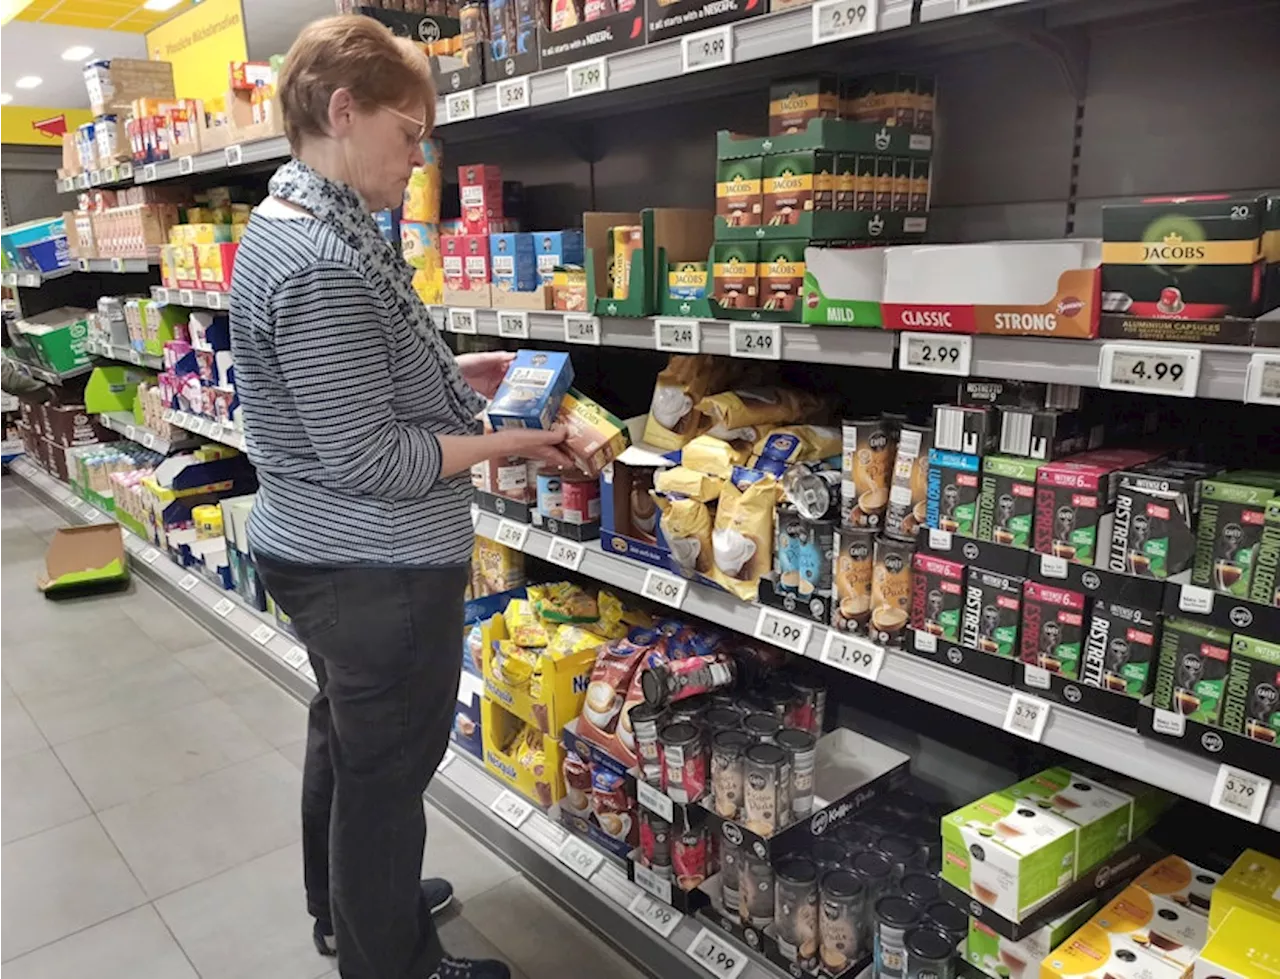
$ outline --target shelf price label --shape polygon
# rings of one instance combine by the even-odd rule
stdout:
[[[574,97],[605,92],[608,87],[608,66],[606,58],[599,58],[567,66],[566,71],[568,96]]]
[[[502,80],[497,83],[496,93],[499,112],[509,111],[528,108],[530,104],[530,96],[529,77],[525,75],[512,79]]]
[[[198,581],[195,575],[188,573],[178,582],[178,587],[184,591],[189,592],[194,589]]]
[[[212,291],[206,293],[205,302],[206,306],[211,309],[220,309],[229,308],[229,296],[223,293]]]
[[[1051,678],[1052,674],[1049,670],[1027,662],[1024,666],[1024,684],[1028,687],[1039,689],[1051,689]]]
[[[286,652],[283,658],[285,663],[295,670],[299,670],[309,662],[308,656],[304,648],[295,644]]]
[[[91,265],[90,260],[86,258],[79,258],[77,261],[77,269],[81,272],[86,272],[90,271]]]
[[[1178,599],[1179,610],[1188,614],[1207,615],[1212,613],[1215,593],[1209,589],[1189,584],[1183,584],[1180,589]]]
[[[836,668],[876,683],[883,663],[885,652],[884,648],[865,639],[840,633],[829,629],[821,655],[821,661]]]
[[[133,180],[134,176],[134,168],[132,162],[125,162],[118,165],[118,180],[125,181]]]
[[[499,543],[518,551],[523,551],[529,532],[529,525],[515,522],[505,518],[499,520],[498,527],[493,539]]]
[[[509,311],[501,310],[497,312],[498,332],[499,337],[509,339],[530,339],[529,315],[528,311]]]
[[[140,351],[133,349],[129,350],[128,358],[131,363],[137,366],[141,365],[144,360]]]
[[[1157,733],[1173,737],[1180,738],[1185,734],[1186,724],[1186,716],[1176,711],[1171,711],[1155,708],[1153,712],[1153,718],[1152,729]]]
[[[136,179],[140,182],[152,182],[156,180],[156,165],[153,163],[148,163],[143,166],[141,177]]]
[[[638,893],[629,905],[627,910],[648,927],[665,938],[669,938],[684,917],[667,903],[643,893]],[[638,865],[635,869],[637,883],[640,883],[641,871],[656,884],[665,884],[669,897],[670,891],[670,881],[660,881],[648,868]],[[648,890],[644,884],[639,885]]]
[[[272,640],[276,634],[275,630],[263,623],[255,629],[251,634],[251,638],[259,644],[264,646]]]
[[[718,28],[684,36],[681,41],[682,61],[682,72],[686,73],[720,67],[731,63],[733,59],[733,33],[730,24]]]
[[[1210,799],[1210,807],[1256,824],[1260,822],[1266,807],[1272,783],[1267,778],[1224,764],[1219,769]]]
[[[818,44],[874,33],[877,28],[878,0],[825,0],[814,4],[812,12],[812,42]]]
[[[651,569],[646,572],[641,591],[641,596],[676,609],[681,608],[687,592],[689,581],[655,569]]]
[[[225,162],[227,167],[233,167],[241,165],[243,156],[241,144],[234,144],[225,147]]]
[[[1103,345],[1099,362],[1098,387],[1106,389],[1193,398],[1197,395],[1201,356],[1199,351],[1192,348],[1167,346],[1152,344],[1129,345],[1108,343]]]
[[[178,169],[179,175],[189,175],[193,173],[194,165],[193,157],[189,155],[180,158],[178,162]]]
[[[973,338],[967,335],[906,332],[901,335],[899,350],[899,370],[959,376],[969,376]]]
[[[570,835],[556,853],[558,859],[585,880],[589,880],[602,864],[604,859],[604,854],[589,844],[572,835]]]
[[[732,945],[723,937],[712,932],[704,927],[698,933],[687,949],[687,953],[693,961],[721,979],[737,979],[747,964],[747,955]]]
[[[566,343],[601,346],[601,328],[599,318],[594,316],[573,314],[564,315],[564,339]]]
[[[445,98],[446,118],[446,123],[452,123],[470,120],[476,118],[476,107],[473,89],[446,94]]]
[[[110,270],[114,273],[123,273],[125,270],[125,263],[123,258],[117,257],[113,257],[110,261]]]
[[[504,790],[490,806],[491,811],[517,830],[527,820],[533,811],[533,807],[531,803],[518,797],[508,790]]]
[[[761,608],[753,633],[755,637],[797,654],[802,654],[807,647],[812,630],[813,624],[770,608]]]
[[[573,571],[579,570],[585,551],[585,547],[582,543],[576,542],[557,536],[553,536],[547,554],[547,561]]]
[[[1038,743],[1042,740],[1044,728],[1048,718],[1051,706],[1048,702],[1016,691],[1010,698],[1003,726],[1005,731]]]
[[[148,547],[140,556],[142,561],[149,565],[153,565],[158,558],[160,553],[155,547]]]
[[[137,441],[137,434],[135,426],[126,424],[124,433],[128,441]]]
[[[474,335],[478,333],[476,314],[476,310],[472,308],[455,308],[451,307],[448,311],[448,323],[449,331],[456,334],[465,334]]]
[[[1252,356],[1246,370],[1244,403],[1271,405],[1280,405],[1280,355],[1261,353]]]
[[[675,318],[673,319],[657,319],[653,320],[655,346],[658,351],[685,354],[696,354],[700,352],[700,321]]]
[[[178,294],[179,296],[179,300],[178,304],[184,306],[189,307],[194,305],[194,296],[192,290],[186,289],[181,289]]]
[[[213,606],[213,611],[220,617],[226,618],[235,607],[234,602],[228,598],[223,598]]]
[[[637,800],[640,806],[662,817],[666,822],[670,823],[674,821],[674,802],[667,794],[642,779],[637,779]]]
[[[730,323],[730,352],[732,356],[753,359],[780,360],[782,355],[781,328],[779,324]]]

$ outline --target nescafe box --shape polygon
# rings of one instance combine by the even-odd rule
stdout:
[[[912,558],[910,625],[912,629],[939,637],[953,643],[959,641],[965,574],[965,564],[917,551]]]
[[[822,150],[799,150],[763,157],[763,223],[772,226],[797,225],[802,215],[816,211],[833,210],[835,193],[834,153]]]
[[[1086,601],[1084,594],[1073,590],[1029,580],[1024,583],[1021,629],[1021,660],[1071,679],[1078,679],[1085,620]]]
[[[967,569],[963,611],[961,621],[960,643],[964,646],[1007,659],[1016,659],[1019,654],[1018,644],[1024,577],[994,572],[972,566]]]
[[[1274,746],[1280,738],[1280,645],[1237,633],[1232,639],[1231,656],[1220,725],[1225,729]]]
[[[763,160],[760,156],[718,161],[717,165],[716,212],[729,227],[757,226],[762,223],[763,199],[762,194],[762,172]]]
[[[1197,722],[1218,726],[1226,677],[1231,656],[1232,633],[1228,630],[1173,615],[1165,620],[1161,639],[1160,654],[1153,692],[1153,707],[1169,711],[1174,711]]]
[[[1221,467],[1206,464],[1161,460],[1119,473],[1107,566],[1113,572],[1163,579],[1182,571],[1191,564],[1195,553],[1194,528],[1200,505],[1200,487],[1202,480],[1217,473]]]
[[[1005,456],[987,456],[983,461],[983,472],[978,511],[976,535],[979,539],[1021,548],[1030,548],[1033,522],[1037,472],[1041,464],[1035,460]]]
[[[734,308],[758,308],[758,278],[759,244],[754,241],[744,242],[716,242],[712,248],[712,294],[715,300],[723,306]]]
[[[808,242],[802,239],[766,240],[760,243],[760,261],[758,267],[760,308],[789,311],[794,308],[799,299],[805,276],[805,252]]]
[[[1151,667],[1157,656],[1160,627],[1158,612],[1096,598],[1093,603],[1080,668],[1080,679],[1084,684],[1137,698],[1145,696],[1152,676]]]
[[[773,82],[770,87],[769,122],[769,136],[798,133],[805,130],[812,119],[822,118],[837,119],[840,114],[839,82],[835,74],[822,73]]]
[[[1153,199],[1139,204],[1104,205],[1101,280],[1104,306],[1130,315],[1188,319],[1209,319],[1229,316],[1250,317],[1260,312],[1265,264],[1262,251],[1265,199],[1220,197],[1210,199],[1184,198]]]
[[[980,494],[980,456],[939,450],[930,449],[927,501],[927,518],[929,527],[971,537],[975,536],[978,498]]]

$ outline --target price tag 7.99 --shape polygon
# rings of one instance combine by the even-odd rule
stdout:
[[[608,65],[605,57],[570,65],[566,70],[568,96],[574,97],[606,91],[608,86]]]
[[[600,346],[601,342],[601,334],[600,321],[598,317],[585,315],[570,314],[564,316],[564,339],[566,343]]]
[[[1099,363],[1098,387],[1107,389],[1193,398],[1197,396],[1200,365],[1200,352],[1192,348],[1144,344],[1139,345],[1103,344]]]
[[[732,356],[745,358],[777,360],[781,360],[781,328],[779,324],[730,323],[730,352]]]
[[[521,76],[517,78],[499,81],[496,88],[496,94],[499,112],[528,108],[530,104],[529,76]]]
[[[829,630],[826,638],[821,656],[821,661],[838,669],[875,682],[882,666],[885,652],[883,648],[865,639]]]
[[[448,313],[448,325],[449,331],[458,334],[465,334],[474,335],[478,333],[476,315],[476,310],[471,308],[449,308]]]
[[[681,40],[682,58],[682,72],[686,73],[724,66],[731,63],[733,59],[733,33],[730,24],[721,27],[685,36]]]
[[[685,354],[696,354],[700,352],[700,321],[691,319],[674,318],[653,320],[655,344],[657,350],[667,352]]]
[[[638,893],[628,906],[629,912],[647,926],[665,938],[670,936],[684,916],[668,904],[642,893]],[[652,877],[652,870],[636,864],[636,883],[640,883],[640,871]],[[666,885],[669,893],[670,881],[661,881]],[[647,889],[645,884],[640,884]]]
[[[807,647],[812,630],[812,623],[769,608],[761,608],[754,630],[755,637],[801,655]]]
[[[721,979],[737,979],[747,964],[747,959],[744,953],[733,946],[723,937],[703,927],[687,949],[687,953],[693,961]]]
[[[688,581],[660,571],[651,569],[646,572],[641,591],[641,596],[679,610],[682,605],[688,588]]]
[[[1036,742],[1042,741],[1044,728],[1048,718],[1051,706],[1047,701],[1016,692],[1011,695],[1003,727],[1005,731]]]
[[[494,541],[516,550],[523,551],[529,532],[529,525],[519,523],[506,519],[501,519],[494,537]]]
[[[812,42],[818,44],[872,33],[876,31],[879,0],[824,0],[814,4],[812,12]]]
[[[967,335],[906,332],[901,335],[899,351],[899,370],[962,376],[969,376],[972,353],[972,337]]]
[[[509,311],[501,310],[497,312],[498,333],[499,337],[509,339],[530,339],[529,315],[527,311]]]
[[[1271,787],[1271,780],[1224,764],[1219,769],[1210,800],[1210,805],[1218,810],[1254,823],[1259,823],[1265,810]]]
[[[547,554],[547,561],[570,570],[577,571],[580,567],[584,556],[585,548],[582,543],[571,541],[561,537],[553,536]]]
[[[474,119],[476,114],[476,108],[473,89],[459,92],[446,94],[445,98],[446,118],[447,123],[459,122]]]

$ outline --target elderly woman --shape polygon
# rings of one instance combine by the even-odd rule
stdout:
[[[463,596],[472,541],[468,469],[491,457],[522,455],[563,466],[562,431],[511,431],[482,435],[476,419],[504,375],[510,354],[452,355],[411,287],[411,271],[381,236],[370,211],[398,206],[414,166],[424,165],[422,142],[433,126],[436,97],[426,56],[370,18],[340,15],[309,24],[288,53],[278,91],[293,157],[269,182],[270,197],[255,210],[238,251],[233,283],[232,342],[250,455],[261,483],[249,525],[250,544],[265,585],[306,644],[320,690],[310,704],[303,786],[303,847],[306,890],[318,951],[337,955],[342,979],[506,979],[502,963],[445,956],[430,915],[452,897],[446,881],[419,881],[426,832],[422,796],[447,747],[460,671]]]

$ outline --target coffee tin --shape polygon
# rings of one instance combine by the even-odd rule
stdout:
[[[852,860],[853,871],[866,886],[866,903],[860,925],[864,941],[869,941],[872,930],[871,910],[879,899],[892,891],[893,885],[893,863],[879,851],[866,851],[856,855]]]
[[[837,838],[850,849],[860,852],[874,848],[879,838],[879,833],[868,824],[860,822],[848,822],[839,826],[836,831]]]
[[[939,898],[939,886],[936,878],[926,873],[908,873],[901,879],[900,886],[903,896],[922,909],[927,907]]]
[[[710,706],[708,697],[696,696],[672,703],[668,710],[668,721],[673,722],[685,722],[697,725],[701,725],[703,716]]]
[[[835,521],[840,517],[841,473],[835,470],[817,470],[806,464],[797,464],[789,468],[782,477],[780,483],[785,498],[804,518],[813,521]]]
[[[892,862],[894,879],[899,880],[910,871],[922,868],[924,864],[922,848],[917,843],[905,837],[896,835],[885,835],[878,841],[877,849]]]
[[[675,802],[683,804],[694,802],[705,793],[707,780],[707,753],[699,729],[691,723],[679,722],[663,726],[659,735],[663,762],[661,787]]]
[[[561,485],[563,521],[567,523],[580,524],[599,522],[601,509],[599,479],[575,470],[564,472]]]
[[[686,827],[681,833],[673,834],[672,849],[672,864],[677,886],[684,891],[691,891],[699,887],[708,876],[709,848],[707,828],[704,823],[696,827]]]
[[[774,900],[775,881],[772,867],[768,859],[760,859],[743,848],[739,853],[742,858],[739,869],[739,917],[744,924],[763,929],[773,921],[775,898]]]
[[[791,713],[785,722],[787,726],[807,730],[817,738],[822,736],[825,717],[826,691],[825,687],[806,678],[795,678],[790,682],[798,697]]]
[[[967,939],[969,923],[965,912],[945,900],[938,900],[929,904],[925,911],[925,923],[943,932],[952,939],[953,947],[958,947]]]
[[[653,785],[660,785],[662,780],[662,762],[658,731],[665,724],[666,712],[663,708],[643,703],[633,706],[628,715],[632,728],[642,779]]]
[[[905,979],[955,979],[957,960],[954,943],[946,933],[928,926],[913,928],[905,934],[904,943],[906,954],[906,966]]]
[[[731,730],[740,732],[742,716],[738,711],[731,708],[719,706],[712,706],[703,714],[702,725],[707,731],[712,733]]]
[[[742,722],[743,730],[757,743],[773,743],[778,733],[782,728],[782,724],[774,715],[767,713],[753,713],[747,715]]]
[[[671,824],[649,810],[640,808],[640,861],[658,876],[664,878],[670,878],[672,870]]]
[[[835,870],[823,875],[820,887],[819,932],[820,957],[822,965],[832,974],[840,974],[863,957],[865,948],[861,925],[866,897],[865,884],[855,875],[847,871]]]
[[[779,593],[792,595],[807,603],[813,598],[830,596],[832,589],[832,557],[834,553],[836,525],[834,521],[812,521],[789,507],[780,507],[776,512],[774,565],[777,581],[776,588]]]
[[[838,869],[847,869],[850,855],[846,848],[837,840],[828,838],[820,838],[814,842],[810,852],[810,859],[823,871]]]
[[[833,626],[840,631],[854,633],[865,633],[870,619],[874,556],[875,531],[841,526],[836,544]]]
[[[814,792],[814,772],[816,760],[816,738],[807,731],[787,727],[776,736],[776,744],[788,753],[791,778],[790,787],[791,810],[794,818],[804,819],[812,812]]]
[[[711,754],[711,788],[713,805],[717,814],[726,819],[737,819],[740,815],[743,799],[744,773],[744,756],[751,743],[749,736],[738,730],[716,732],[712,737]]]
[[[800,857],[790,857],[779,862],[775,875],[775,905],[773,922],[774,932],[780,953],[792,962],[804,962],[815,958],[818,946],[817,926],[818,884],[818,868],[811,860]]]
[[[902,979],[906,969],[905,936],[907,931],[915,927],[921,920],[921,910],[905,898],[897,895],[889,895],[879,899],[874,906],[875,931],[874,938],[874,972],[876,979]]]
[[[744,784],[743,821],[746,828],[762,837],[769,837],[790,822],[789,777],[788,753],[774,744],[757,744],[746,750],[744,765]]]
[[[722,652],[704,656],[692,656],[651,666],[641,673],[641,684],[646,702],[655,705],[661,705],[702,695],[714,690],[732,686],[737,676],[736,666],[732,658]]]

